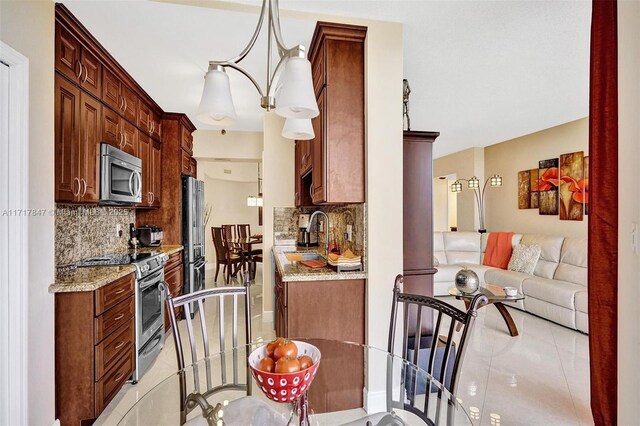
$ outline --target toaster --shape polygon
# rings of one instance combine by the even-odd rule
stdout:
[[[137,228],[137,237],[142,247],[157,247],[162,244],[163,236],[163,232],[161,228],[157,226],[149,225],[145,225]]]

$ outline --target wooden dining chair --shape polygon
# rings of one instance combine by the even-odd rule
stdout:
[[[212,227],[212,237],[216,253],[216,270],[214,280],[216,283],[219,272],[220,265],[223,265],[223,275],[225,278],[225,283],[228,284],[231,276],[235,276],[237,274],[238,268],[242,261],[241,255],[234,251],[229,249],[228,243],[224,237],[224,231],[222,227]]]
[[[251,249],[250,251],[245,247],[242,254],[245,262],[250,264],[249,269],[251,273],[251,278],[255,280],[256,265],[263,262],[263,249]],[[251,231],[250,224],[236,224],[238,235],[240,239],[247,239],[251,237]]]
[[[175,315],[170,314],[171,329],[174,340],[180,378],[181,394],[181,424],[185,424],[188,415],[197,405],[202,409],[202,415],[210,425],[216,425],[221,416],[222,405],[211,406],[206,398],[218,392],[233,390],[245,391],[251,396],[251,376],[247,359],[251,348],[251,313],[249,279],[245,274],[243,286],[212,288],[208,288],[176,297],[171,296],[167,284],[163,282],[167,307],[171,313],[180,308],[184,308],[187,333],[187,339],[183,341]],[[217,327],[208,328],[206,309],[217,310]],[[240,332],[238,325],[239,321],[243,321],[245,339],[242,343],[237,340]],[[232,314],[228,319],[225,313],[226,301],[232,301]],[[224,352],[231,348],[232,358],[228,364]],[[191,354],[188,367],[185,354],[188,347]],[[196,318],[192,319],[191,312],[197,306]],[[244,346],[246,350],[238,357],[238,349]],[[224,333],[231,328],[231,341]],[[188,376],[193,375],[193,385],[188,384]],[[218,352],[222,355],[217,358],[209,358]],[[217,335],[218,347],[212,347]],[[240,370],[245,369],[245,376],[241,377]],[[238,305],[243,302],[242,313]],[[232,369],[229,376],[228,369],[229,365]],[[203,343],[198,351],[199,341]]]

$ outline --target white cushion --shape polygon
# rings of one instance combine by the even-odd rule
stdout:
[[[493,268],[495,269],[490,269],[485,272],[485,283],[490,284],[497,285],[503,287],[508,287],[506,286],[515,287],[518,291],[522,292],[522,284],[524,280],[531,277],[531,275],[513,271],[504,270],[497,268]]]
[[[447,259],[444,247],[444,241],[443,232],[434,232],[433,245],[433,251],[434,257],[438,260],[439,264],[447,264]]]
[[[576,316],[573,310],[531,297],[527,296],[524,300],[524,303],[526,311],[541,317],[552,321],[570,328],[576,329]]]
[[[461,265],[453,265],[441,264],[436,268],[438,272],[434,276],[434,282],[445,282],[450,283],[450,286],[454,286],[455,278],[456,273],[463,268]]]
[[[480,264],[480,234],[476,232],[448,232],[443,234],[445,253],[446,251],[447,264],[454,264],[467,263]]]
[[[477,274],[479,278],[481,283],[482,283],[486,282],[484,278],[487,271],[491,269],[498,269],[492,266],[481,265],[475,264],[466,263],[461,266],[463,266],[472,270]]]
[[[513,250],[511,257],[508,263],[508,270],[530,274],[532,274],[535,268],[540,255],[541,249],[539,245],[532,245],[518,244]]]
[[[587,283],[587,242],[586,238],[565,238],[562,248],[560,262],[554,276],[555,279],[579,284],[586,287]]]
[[[541,248],[541,254],[534,271],[534,275],[545,278],[552,279],[556,270],[560,260],[561,250],[564,239],[564,237],[540,235],[534,234],[524,234],[521,240],[521,244],[532,245],[539,245]]]
[[[575,310],[586,314],[588,313],[588,296],[587,291],[583,291],[576,292],[575,299]]]
[[[524,294],[528,297],[533,297],[568,309],[575,310],[575,294],[584,289],[582,286],[567,282],[537,277],[524,279],[523,286]]]

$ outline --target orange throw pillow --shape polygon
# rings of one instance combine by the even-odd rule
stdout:
[[[485,254],[483,261],[483,265],[496,267],[502,269],[507,269],[512,252],[512,238],[514,234],[513,232],[494,232],[489,234]]]

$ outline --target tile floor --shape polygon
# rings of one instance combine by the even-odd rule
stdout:
[[[588,336],[514,309],[509,309],[521,335],[510,338],[503,321],[495,308],[488,306],[480,310],[459,380],[458,397],[476,425],[592,425],[589,403],[589,381]],[[96,425],[115,425],[137,401],[157,384],[177,370],[174,347],[171,336],[167,335],[165,346],[152,368],[136,385],[126,384],[97,420]],[[271,340],[274,335],[272,322],[262,320],[261,310],[262,298],[260,286],[252,286],[252,333],[254,339]],[[325,424],[338,424],[359,418],[364,414],[364,410],[351,410],[332,417],[318,416],[317,420]],[[463,303],[452,298],[445,298],[448,302],[462,308]],[[215,285],[211,275],[206,283],[207,287]],[[261,283],[261,268],[258,267],[257,281]]]

